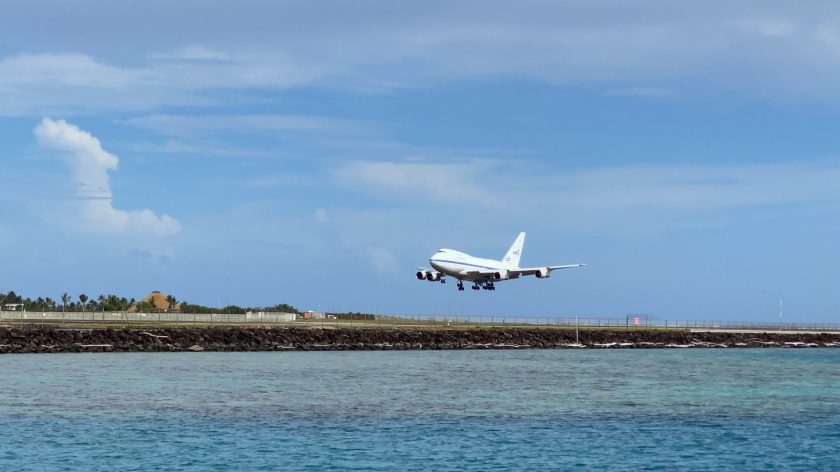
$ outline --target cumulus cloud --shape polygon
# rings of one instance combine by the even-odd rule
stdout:
[[[182,227],[178,221],[167,215],[158,216],[149,209],[127,211],[114,208],[108,172],[117,169],[119,160],[116,156],[103,149],[99,140],[89,133],[63,120],[54,120],[45,117],[34,129],[35,136],[42,145],[48,148],[60,151],[68,156],[67,161],[72,171],[78,200],[73,205],[77,211],[80,222],[86,230],[108,233],[150,234],[156,236],[164,236],[178,233]]]

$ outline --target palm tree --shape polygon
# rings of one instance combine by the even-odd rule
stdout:
[[[103,311],[116,311],[118,306],[119,301],[117,295],[110,294],[104,298],[103,307]]]
[[[171,295],[167,295],[166,300],[168,302],[169,306],[169,310],[170,310],[174,309],[177,303],[177,300],[173,295],[169,294]]]
[[[81,304],[83,312],[84,311],[86,303],[88,299],[88,296],[84,294],[79,295],[79,297]]]
[[[44,302],[46,309],[52,311],[55,309],[55,305],[56,305],[55,301],[48,297],[46,297]]]
[[[68,293],[65,292],[61,294],[62,306],[62,311],[66,311],[66,308],[68,303],[70,299],[70,297]]]

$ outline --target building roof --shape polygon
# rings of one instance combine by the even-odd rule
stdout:
[[[168,295],[159,291],[153,291],[143,298],[136,304],[129,308],[128,312],[134,312],[138,311],[137,306],[139,303],[146,302],[151,302],[156,310],[167,311],[179,311],[179,304],[177,304],[172,308],[167,300]]]

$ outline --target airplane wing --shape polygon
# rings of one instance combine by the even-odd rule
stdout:
[[[549,273],[552,271],[560,269],[575,268],[584,266],[587,264],[570,264],[566,265],[562,265],[542,267],[510,269],[509,273],[511,277],[516,276],[525,276],[534,275],[538,273]]]
[[[548,277],[553,270],[582,267],[587,264],[570,264],[568,265],[563,265],[529,268],[519,268],[492,270],[463,270],[458,274],[465,277],[478,277],[495,278],[496,274],[506,272],[506,277],[502,275],[502,278],[514,279],[523,276],[536,275],[541,278]]]

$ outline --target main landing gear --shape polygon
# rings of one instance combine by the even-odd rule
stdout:
[[[475,281],[472,286],[471,285],[472,290],[495,290],[495,284],[492,282],[481,282]],[[464,285],[462,280],[459,280],[457,285],[458,291],[464,291]]]

